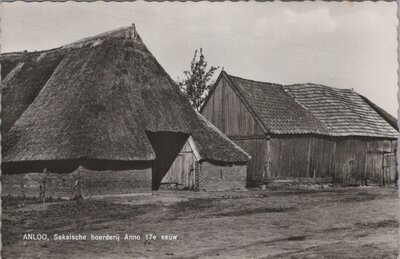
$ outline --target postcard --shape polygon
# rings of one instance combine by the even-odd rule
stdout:
[[[1,228],[2,258],[396,258],[398,254],[398,214],[397,112],[398,106],[397,3],[384,1],[344,2],[254,2],[142,2],[25,2],[1,2],[1,179],[2,219]]]

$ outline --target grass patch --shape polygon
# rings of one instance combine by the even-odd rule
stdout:
[[[399,226],[399,222],[396,220],[392,219],[388,220],[390,219],[386,220],[383,220],[376,222],[360,223],[362,222],[356,223],[355,222],[355,227],[358,228],[398,228]]]
[[[84,200],[79,202],[69,201],[54,204],[50,204],[46,210],[10,211],[7,216],[7,220],[3,220],[2,234],[7,242],[11,242],[17,238],[18,240],[22,232],[16,231],[18,229],[24,229],[30,232],[45,233],[51,234],[61,229],[67,229],[72,232],[76,231],[80,231],[88,229],[93,229],[93,224],[135,218],[140,215],[146,214],[153,209],[154,205],[138,205],[120,204],[95,200]]]
[[[41,201],[40,201],[38,197],[30,196],[25,197],[19,196],[6,195],[1,197],[2,203],[2,207],[6,209],[10,208],[19,207],[23,207],[24,205],[31,204],[38,204],[43,202]],[[66,201],[66,199],[56,198],[47,197],[46,199],[46,203],[58,202],[62,201]]]
[[[2,207],[4,208],[21,206],[24,204],[31,204],[40,203],[39,199],[35,197],[26,197],[25,199],[21,196],[15,196],[7,195],[1,197],[2,203]]]
[[[147,213],[153,205],[134,205],[113,203],[104,201],[94,200],[82,200],[84,201],[77,202],[71,201],[63,203],[49,205],[48,209],[44,211],[31,212],[38,215],[32,215],[37,217],[39,225],[51,229],[55,227],[69,223],[72,221],[81,220],[90,221],[90,223],[99,223],[107,221],[123,220],[129,218],[134,218],[140,215]],[[53,224],[46,224],[49,219],[57,219]]]
[[[299,236],[291,236],[287,238],[281,239],[279,239],[280,242],[285,241],[302,241],[306,240],[307,236],[305,235],[301,235]]]
[[[343,196],[340,201],[345,203],[358,202],[369,201],[377,199],[379,196],[378,194],[362,192],[358,192],[353,194]]]
[[[247,209],[231,211],[214,214],[214,216],[219,217],[234,217],[248,215],[262,213],[279,213],[284,212],[293,211],[296,209],[292,207],[279,207],[273,208],[263,207],[261,208]]]
[[[204,199],[200,198],[198,199],[193,199],[179,202],[170,206],[169,208],[173,214],[177,216],[181,216],[188,213],[202,212],[210,210],[217,206],[220,206],[219,201],[221,200],[217,198]]]
[[[295,207],[268,207],[244,208],[240,207],[237,203],[233,202],[229,202],[225,199],[215,198],[209,199],[194,199],[177,203],[169,207],[168,217],[163,220],[168,220],[177,219],[189,215],[202,218],[219,217],[236,217],[254,214],[269,213],[275,213],[286,212],[295,210]],[[216,214],[215,211],[219,211]]]

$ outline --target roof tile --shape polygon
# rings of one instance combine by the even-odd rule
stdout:
[[[299,84],[287,86],[250,80],[234,76],[228,75],[228,79],[239,92],[264,125],[263,126],[273,134],[318,134],[332,136],[361,136],[391,138],[397,138],[398,134],[397,130],[384,118],[377,111],[377,107],[371,107],[371,104],[352,90],[348,89],[338,89],[326,86],[314,84]]]

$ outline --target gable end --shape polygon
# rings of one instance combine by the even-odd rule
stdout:
[[[201,110],[201,113],[209,120],[220,130],[225,134],[231,138],[246,137],[260,137],[264,138],[266,131],[264,126],[255,114],[251,107],[231,80],[229,80],[229,77],[223,70],[217,80]]]

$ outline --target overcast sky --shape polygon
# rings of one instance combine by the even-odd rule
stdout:
[[[27,50],[32,51],[52,48],[103,32],[135,23],[138,31],[147,46],[168,73],[175,79],[183,76],[182,71],[188,69],[195,49],[202,47],[206,58],[209,64],[222,67],[230,74],[250,79],[285,84],[312,82],[339,88],[351,88],[375,102],[393,115],[397,115],[397,29],[396,2],[324,2],[264,2],[214,3],[170,2],[158,3],[141,2],[119,3],[115,2],[75,3],[27,3],[21,2],[1,4],[1,51],[6,52]]]

